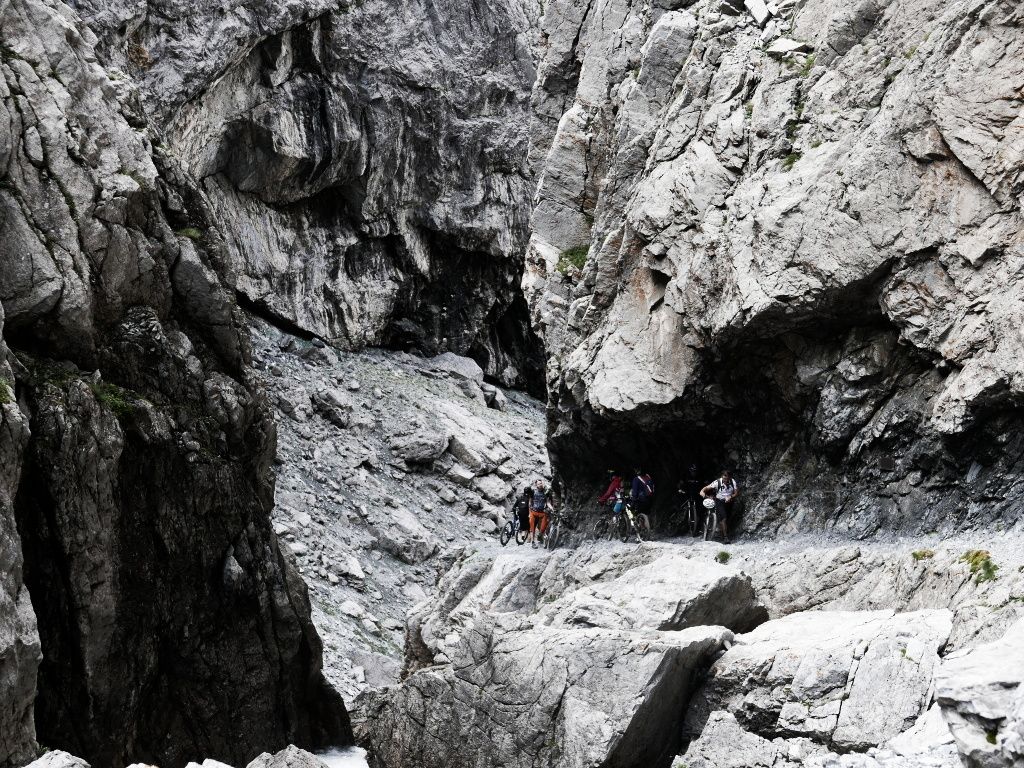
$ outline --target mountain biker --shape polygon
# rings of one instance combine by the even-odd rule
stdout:
[[[547,494],[542,480],[537,480],[530,496],[529,505],[529,536],[533,548],[537,547],[537,533],[539,527],[540,540],[542,541],[547,528],[548,516],[546,511],[547,503]]]
[[[522,530],[528,530],[529,526],[529,507],[532,491],[529,485],[525,485],[523,489],[522,494],[516,498],[512,511],[514,515],[518,516],[521,531]]]
[[[700,502],[702,484],[699,479],[698,468],[696,464],[690,464],[687,469],[684,477],[679,483],[677,487],[678,491],[687,499],[691,499]]]
[[[713,495],[721,529],[725,543],[731,543],[728,533],[727,520],[735,505],[735,501],[739,494],[739,488],[729,469],[723,469],[719,479],[703,487],[700,492],[702,496],[709,497]]]
[[[631,485],[631,498],[634,504],[634,508],[638,514],[648,514],[653,501],[654,491],[654,482],[650,475],[644,472],[639,468],[634,469],[634,476]]]
[[[607,474],[609,483],[607,489],[598,499],[599,503],[605,504],[611,501],[615,495],[616,491],[621,487],[623,480],[621,474],[610,469]]]

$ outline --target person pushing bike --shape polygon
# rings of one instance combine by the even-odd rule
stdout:
[[[725,543],[732,543],[728,533],[727,521],[734,508],[735,502],[739,494],[739,486],[728,469],[723,469],[719,478],[701,489],[700,494],[705,497],[713,497],[723,537]]]

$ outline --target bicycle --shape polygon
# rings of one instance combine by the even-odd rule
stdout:
[[[511,519],[508,520],[500,533],[500,542],[503,547],[507,545],[510,540],[515,539],[517,545],[524,545],[529,533],[528,528],[523,528],[519,513],[514,511]]]
[[[702,503],[706,511],[703,532],[703,539],[706,541],[712,541],[718,529],[718,515],[715,500],[711,498],[705,498]]]
[[[618,533],[620,540],[624,543],[629,540],[631,533],[635,535],[639,543],[643,544],[645,535],[650,539],[650,525],[648,516],[643,513],[635,513],[632,501],[627,501],[624,506],[623,511],[618,517]]]
[[[543,545],[547,550],[552,550],[557,547],[560,537],[563,524],[562,513],[560,509],[555,509],[549,512],[549,521],[547,529],[544,535]],[[568,527],[568,521],[564,523]]]
[[[699,506],[696,499],[690,494],[680,491],[680,497],[676,510],[666,522],[666,529],[667,535],[682,535],[683,531],[688,531],[690,536],[696,536],[702,529],[702,523]]]
[[[700,528],[700,515],[697,501],[693,496],[688,496],[684,501],[684,506],[687,528],[691,537],[696,536]]]

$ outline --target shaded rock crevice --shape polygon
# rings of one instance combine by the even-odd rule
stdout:
[[[265,397],[251,376],[245,328],[230,293],[223,242],[199,193],[179,171],[173,157],[156,157],[133,84],[99,64],[94,36],[67,5],[47,0],[23,0],[0,8],[0,238],[4,244],[0,267],[4,343],[0,347],[0,457],[0,559],[4,574],[0,596],[0,700],[4,701],[0,764],[23,764],[39,741],[115,768],[140,759],[175,767],[203,753],[238,762],[294,741],[311,746],[351,740],[342,700],[322,681],[320,648],[303,582],[282,560],[270,523],[275,427]]]

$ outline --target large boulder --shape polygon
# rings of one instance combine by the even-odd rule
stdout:
[[[25,768],[90,768],[90,764],[80,758],[60,750],[53,750],[46,753],[37,759],[28,764]]]
[[[951,735],[937,707],[933,706],[912,728],[887,742],[883,747],[870,749],[865,752],[837,753],[806,737],[776,737],[767,739],[745,730],[732,713],[719,711],[712,714],[698,738],[690,744],[685,754],[673,764],[674,768],[950,768],[958,764],[958,755]]]
[[[1024,764],[1024,619],[1013,625],[1002,639],[949,656],[943,663],[936,676],[935,695],[952,732],[964,762],[970,768],[1007,768]]]
[[[289,746],[275,754],[263,753],[248,764],[247,768],[326,768],[326,764],[316,756],[293,745]]]
[[[749,578],[735,569],[706,558],[691,557],[677,547],[651,544],[643,548],[558,550],[525,558],[520,554],[469,553],[441,579],[438,599],[419,605],[410,613],[407,630],[407,660],[416,659],[419,664],[432,664],[460,634],[465,627],[471,627],[480,612],[532,616],[547,625],[568,627],[671,631],[704,625],[717,625],[746,632],[768,617],[755,595]]]
[[[446,352],[428,359],[427,364],[431,369],[445,372],[459,379],[474,382],[479,385],[483,384],[484,378],[484,372],[476,361],[470,358]]]
[[[729,625],[749,630],[766,616],[755,597],[748,577],[709,558],[689,558],[676,546],[648,545],[641,548],[599,547],[567,552],[515,554],[471,553],[463,557],[440,581],[437,597],[419,605],[409,616],[406,638],[406,677],[399,686],[365,694],[356,703],[356,737],[370,752],[371,763],[377,767],[407,765],[468,767],[482,765],[583,767],[597,765],[667,766],[682,743],[680,723],[698,673],[734,638]]]
[[[840,751],[861,751],[880,745],[910,728],[929,706],[933,677],[951,626],[951,613],[943,609],[899,614],[888,611],[864,612],[808,612],[765,623],[750,633],[738,637],[735,645],[711,667],[708,678],[692,702],[685,725],[691,735],[698,735],[713,712],[730,712],[745,729],[765,738],[780,736],[801,736]]]
[[[535,626],[520,617],[480,618],[449,651],[453,663],[418,671],[396,687],[364,695],[356,705],[355,724],[358,739],[369,750],[373,766],[393,768],[413,764],[425,768],[456,768],[497,764],[518,768],[554,765],[575,768],[605,764],[666,765],[679,746],[678,722],[691,691],[694,675],[732,634],[722,627],[700,627],[678,632],[649,633],[602,629]]]
[[[718,564],[712,560],[689,557],[677,549],[664,548],[649,562],[621,570],[601,573],[593,583],[584,583],[540,612],[556,624],[640,629],[678,630],[701,625],[717,624],[739,632],[749,631],[768,618],[767,611],[759,604],[749,577],[730,567]],[[599,560],[590,566],[596,575],[601,565]]]

